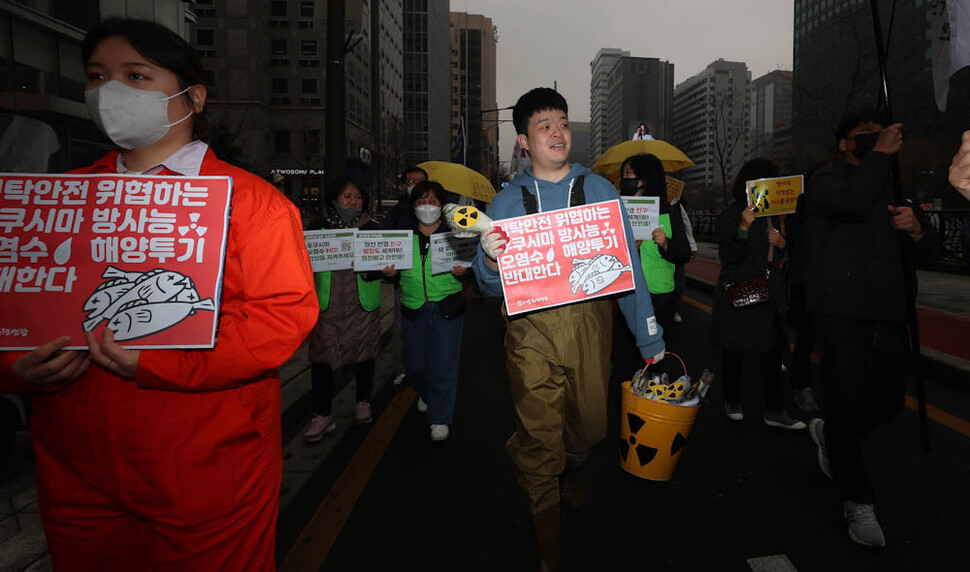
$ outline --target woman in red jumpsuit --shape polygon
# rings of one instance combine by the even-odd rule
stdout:
[[[107,329],[101,339],[87,333],[88,351],[61,351],[64,346],[81,342],[65,336],[28,353],[0,354],[0,392],[16,390],[36,393],[31,431],[37,459],[38,497],[50,555],[56,570],[273,570],[281,472],[280,385],[276,368],[293,354],[317,321],[318,306],[297,210],[281,193],[258,177],[221,161],[193,134],[206,103],[205,72],[190,45],[168,29],[150,22],[111,20],[90,31],[82,47],[87,69],[86,101],[94,122],[120,147],[80,173],[110,173],[232,176],[233,190],[216,346],[208,350],[124,350]]]

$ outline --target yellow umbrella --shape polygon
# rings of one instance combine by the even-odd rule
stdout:
[[[426,161],[417,165],[428,173],[429,180],[439,182],[446,190],[485,202],[490,202],[494,197],[496,193],[494,188],[488,180],[481,174],[461,164],[439,161]]]
[[[619,177],[622,164],[626,159],[634,155],[648,153],[657,157],[663,163],[665,171],[671,172],[694,166],[693,162],[680,150],[665,141],[653,139],[655,140],[646,140],[626,141],[610,148],[601,155],[592,166],[592,170],[602,173],[611,181]]]

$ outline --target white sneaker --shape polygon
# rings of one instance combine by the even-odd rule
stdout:
[[[843,513],[848,526],[848,532],[851,539],[858,544],[869,547],[885,547],[885,537],[874,513],[874,508],[872,504],[863,504],[850,501],[843,501]]]
[[[427,405],[420,396],[418,398],[416,406],[416,410],[420,413],[426,413],[428,409]]]
[[[403,382],[406,376],[406,374],[402,372],[402,373],[397,374],[393,380],[392,381],[392,385],[395,386],[400,386]]]
[[[430,437],[432,441],[442,441],[447,439],[449,435],[449,426],[442,424],[432,424],[430,427]]]
[[[675,312],[673,316],[673,322],[676,323],[682,323],[682,316],[678,313],[680,312]]]

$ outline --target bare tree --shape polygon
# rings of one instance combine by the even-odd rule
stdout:
[[[382,207],[382,198],[397,198],[393,191],[394,185],[401,170],[405,168],[405,136],[402,118],[386,116],[382,120],[381,135],[377,143],[376,153],[379,157],[377,177],[377,187],[375,191],[375,197],[378,208]]]
[[[711,149],[724,197],[726,202],[731,202],[729,176],[734,169],[740,166],[735,164],[738,157],[743,161],[746,138],[748,131],[748,107],[747,102],[743,100],[739,102],[733,93],[715,93],[710,96],[705,112],[708,122],[708,128],[712,136]],[[739,156],[738,150],[742,151]]]

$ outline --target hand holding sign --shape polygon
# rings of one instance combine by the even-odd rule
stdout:
[[[78,379],[88,368],[91,364],[90,356],[86,352],[78,351],[62,351],[71,341],[70,336],[62,336],[27,353],[16,360],[12,367],[12,372],[20,379],[37,387],[53,387],[69,385]]]

